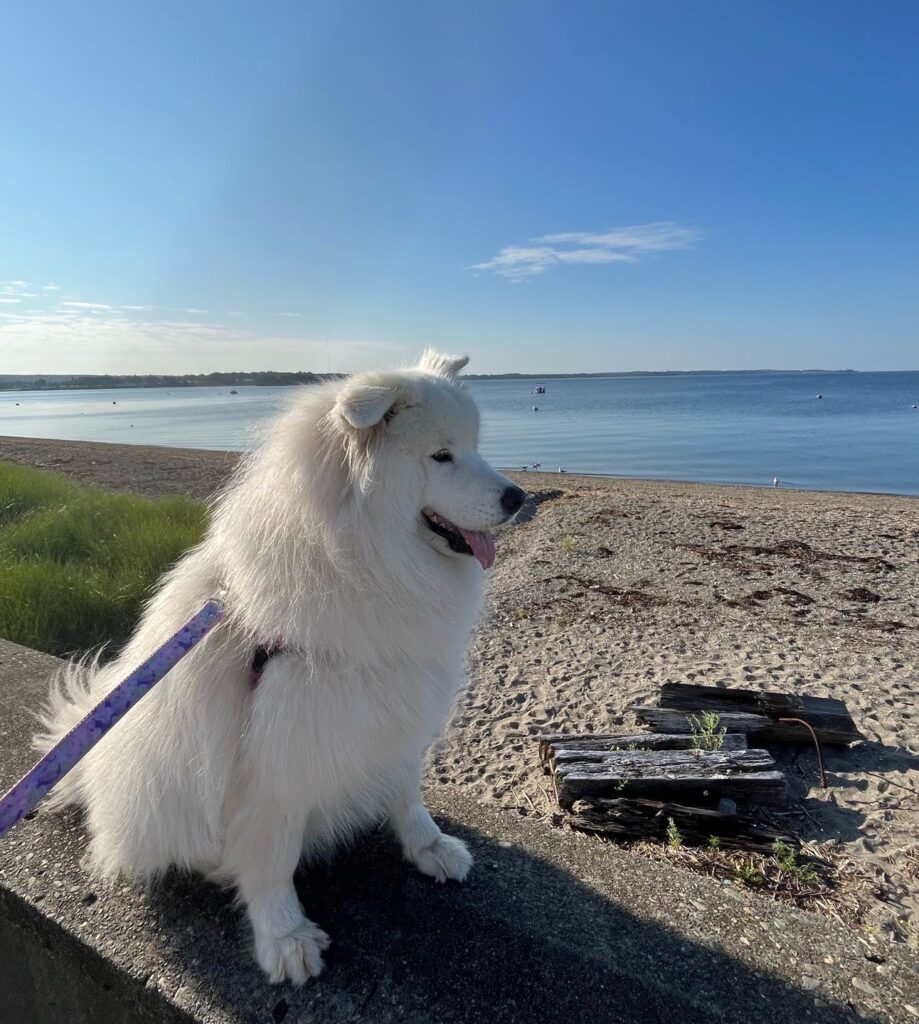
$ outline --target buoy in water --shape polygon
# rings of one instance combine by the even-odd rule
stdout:
[[[538,406],[534,406],[533,409],[533,411],[539,411],[539,407]]]
[[[816,397],[817,399],[821,399],[823,398],[822,394],[817,394]]]

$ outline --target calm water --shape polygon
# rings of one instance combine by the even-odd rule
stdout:
[[[466,385],[479,403],[483,416],[482,450],[498,466],[516,468],[539,461],[542,469],[666,479],[769,485],[776,476],[785,487],[919,494],[919,408],[919,372],[881,374],[743,374],[547,380],[545,395],[532,394],[536,381],[469,381]],[[226,388],[159,389],[65,392],[0,392],[0,434],[235,450],[251,443],[256,423],[276,410],[290,393],[288,388],[239,387],[235,396]]]

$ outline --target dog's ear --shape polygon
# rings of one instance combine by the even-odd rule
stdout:
[[[428,348],[423,353],[417,368],[423,372],[444,377],[451,381],[455,381],[459,373],[469,362],[469,357],[464,355],[454,356],[438,352],[432,348]]]
[[[342,417],[354,428],[364,430],[375,426],[393,410],[399,397],[397,389],[391,387],[356,384],[351,386],[346,385],[338,397],[337,406]]]

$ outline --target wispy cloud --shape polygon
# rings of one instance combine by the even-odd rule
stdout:
[[[665,221],[595,232],[568,232],[544,235],[530,240],[526,245],[506,246],[488,261],[473,265],[470,270],[490,270],[512,281],[521,281],[546,272],[555,265],[633,263],[646,256],[666,251],[689,248],[701,238],[701,232],[669,221]]]
[[[0,282],[0,348],[5,373],[123,373],[206,372],[218,369],[326,369],[330,353],[336,369],[346,371],[403,362],[409,352],[400,344],[373,340],[312,338],[294,333],[299,324],[286,323],[260,329],[259,324],[271,323],[271,317],[301,318],[301,312],[268,313],[255,317],[241,310],[210,311],[200,307],[171,308],[151,303],[118,305],[87,300],[50,282],[37,293],[23,290],[38,287],[19,280]],[[40,300],[20,304],[24,298]]]
[[[282,335],[268,331],[250,330],[200,319],[184,320],[178,317],[159,320],[125,314],[113,309],[95,309],[96,304],[72,304],[65,308],[61,303],[55,311],[28,315],[21,311],[0,312],[0,351],[4,355],[3,370],[9,373],[126,373],[207,372],[220,369],[325,369],[330,350],[334,369],[346,371],[404,362],[410,354],[403,345],[366,339],[332,339]]]

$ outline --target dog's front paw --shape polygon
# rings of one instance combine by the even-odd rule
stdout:
[[[255,952],[256,960],[268,976],[270,983],[275,984],[289,981],[298,986],[304,984],[308,977],[318,976],[323,969],[322,953],[330,944],[329,936],[304,917],[302,922],[292,930],[280,936],[257,932],[255,936]]]
[[[433,878],[440,884],[449,880],[464,881],[473,865],[473,858],[463,841],[441,833],[433,842],[412,854],[410,859],[419,871]]]

